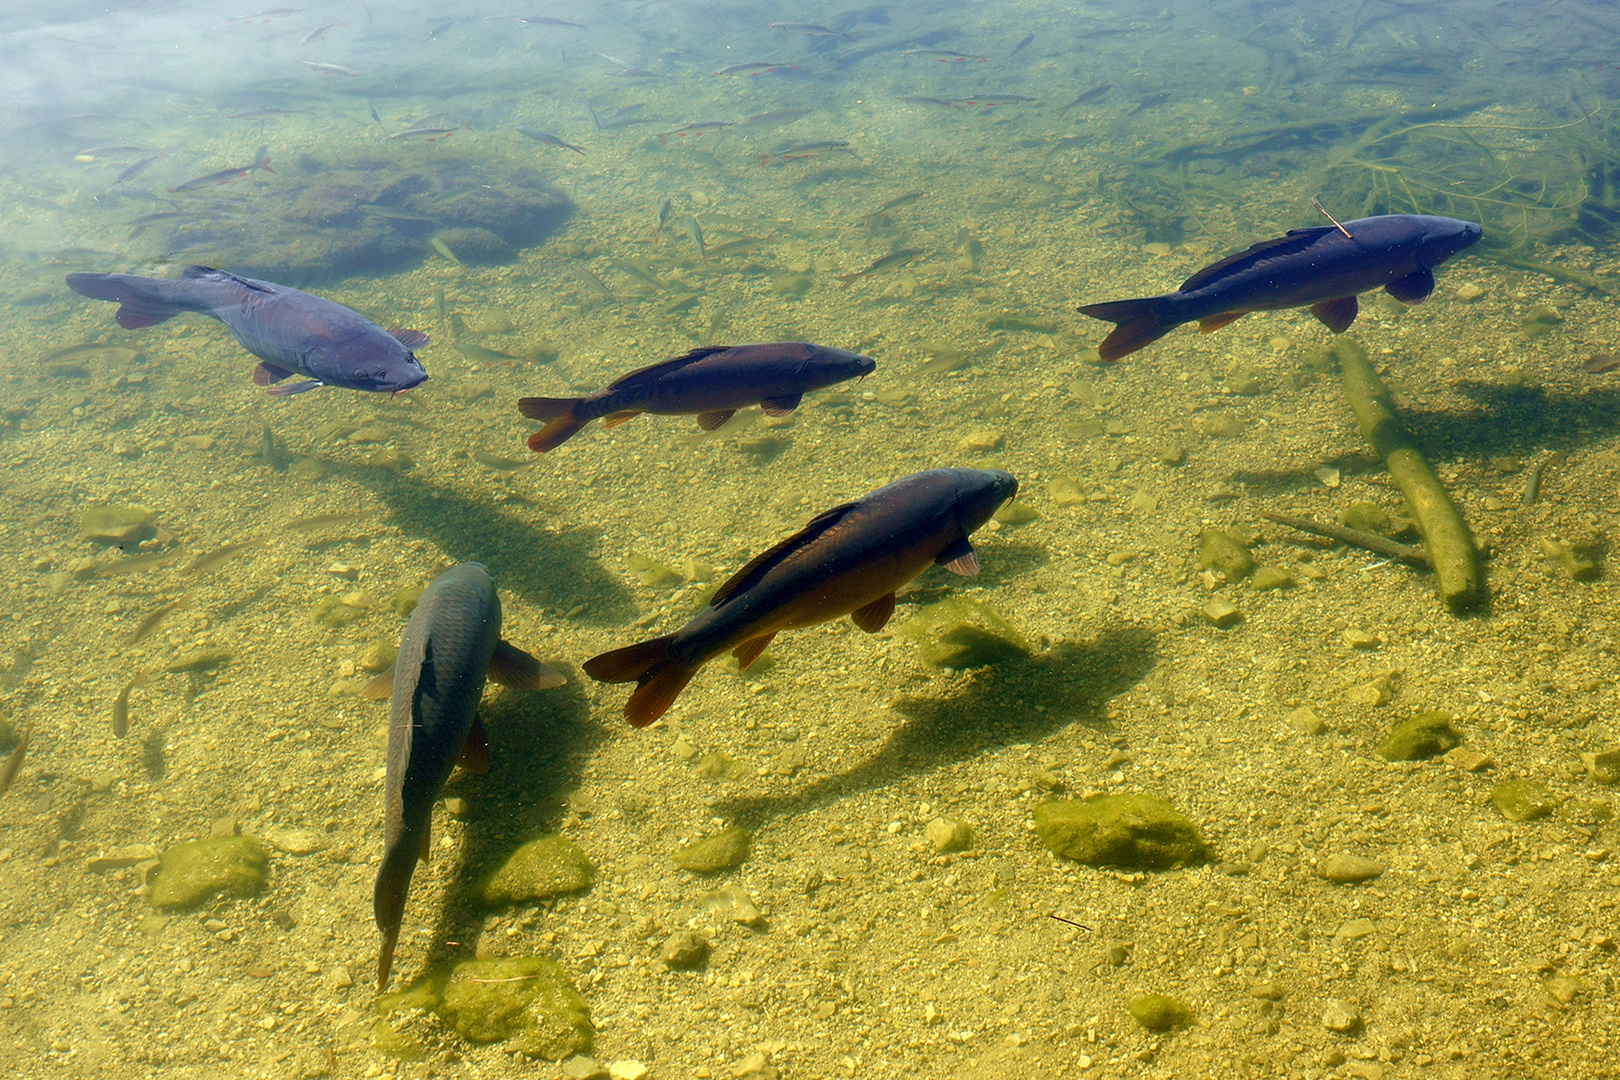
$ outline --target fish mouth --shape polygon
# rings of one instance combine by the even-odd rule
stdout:
[[[414,381],[408,384],[404,384],[394,388],[390,393],[391,397],[397,396],[411,390],[425,382],[429,377],[424,373],[421,378]]]

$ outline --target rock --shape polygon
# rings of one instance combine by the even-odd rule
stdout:
[[[1598,579],[1602,573],[1600,561],[1607,546],[1606,539],[1597,535],[1590,535],[1579,538],[1559,539],[1542,538],[1542,549],[1567,577],[1575,581],[1590,581]]]
[[[751,836],[744,827],[733,825],[707,838],[695,841],[676,850],[670,857],[678,867],[697,873],[713,873],[736,868],[748,859],[751,849]]]
[[[1492,755],[1459,745],[1443,755],[1442,760],[1456,768],[1469,772],[1478,772],[1495,765]]]
[[[1240,609],[1228,601],[1217,597],[1206,602],[1201,609],[1206,619],[1217,628],[1226,629],[1235,625],[1243,619]]]
[[[764,928],[766,920],[746,890],[736,885],[728,885],[699,897],[700,903],[706,913],[713,916],[721,916],[743,925],[758,929]]]
[[[87,869],[93,873],[105,872],[109,870],[126,868],[159,857],[159,852],[154,846],[145,844],[135,844],[106,851],[88,860]]]
[[[370,645],[361,656],[357,664],[361,670],[372,673],[380,673],[392,667],[397,657],[398,647],[390,641],[378,641]]]
[[[1058,476],[1047,483],[1046,490],[1048,495],[1057,506],[1064,507],[1076,505],[1085,502],[1085,494],[1081,491],[1078,479],[1070,476]]]
[[[1029,644],[1000,614],[987,604],[964,597],[950,596],[920,608],[914,616],[899,627],[897,632],[915,642],[924,662],[933,666],[963,669],[1018,661],[1030,654]]]
[[[1004,504],[992,515],[992,519],[1003,525],[1010,526],[1016,526],[1028,523],[1039,519],[1041,514],[1026,502],[1009,501]]]
[[[1346,703],[1353,706],[1370,708],[1385,705],[1393,698],[1393,678],[1386,673],[1367,683],[1359,685],[1348,690],[1345,695]]]
[[[1197,828],[1166,801],[1144,793],[1095,796],[1084,800],[1049,800],[1036,806],[1034,816],[1036,833],[1048,849],[1054,853],[1089,865],[1160,869],[1201,860],[1209,854]]]
[[[1424,760],[1449,751],[1460,743],[1460,737],[1451,726],[1452,716],[1442,711],[1425,711],[1410,719],[1396,725],[1375,750],[1387,762]]]
[[[588,1006],[561,967],[549,959],[538,957],[515,957],[500,959],[474,959],[453,966],[444,982],[434,1009],[463,1038],[476,1043],[508,1042],[517,1053],[553,1061],[590,1050],[592,1035]]]
[[[1367,918],[1356,918],[1345,921],[1335,932],[1332,939],[1332,944],[1336,947],[1370,936],[1376,932],[1376,926],[1372,920]]]
[[[1593,752],[1582,752],[1579,757],[1589,776],[1595,781],[1605,784],[1613,784],[1620,780],[1620,747],[1612,747]]]
[[[575,1055],[561,1063],[561,1074],[564,1080],[605,1080],[609,1075],[607,1068],[588,1055]]]
[[[1377,878],[1387,869],[1386,864],[1377,860],[1355,855],[1339,853],[1330,856],[1319,863],[1317,871],[1320,876],[1329,881],[1341,884],[1356,883]]]
[[[1454,292],[1455,299],[1465,303],[1475,302],[1485,295],[1485,290],[1477,284],[1470,282],[1466,282],[1459,285]]]
[[[934,820],[925,828],[924,837],[935,851],[942,854],[964,851],[971,848],[974,838],[974,833],[971,826],[961,821],[942,817]]]
[[[706,963],[710,953],[710,944],[707,938],[696,931],[688,930],[673,933],[663,944],[659,957],[665,965],[674,970],[691,970],[701,967]]]
[[[1507,819],[1517,822],[1526,822],[1546,817],[1556,809],[1560,800],[1544,786],[1536,781],[1525,779],[1503,781],[1491,790],[1491,800]]]
[[[1000,433],[986,429],[977,429],[970,432],[959,441],[958,449],[965,452],[987,453],[999,450],[1004,444],[1004,438]]]
[[[349,625],[364,616],[365,608],[347,603],[344,598],[336,595],[328,595],[321,598],[311,609],[311,619],[318,625],[330,629],[336,629]]]
[[[1361,1016],[1353,1007],[1340,1000],[1329,1000],[1321,1017],[1323,1026],[1329,1030],[1342,1034],[1349,1034],[1358,1030],[1362,1024]]]
[[[649,1074],[649,1067],[638,1061],[626,1059],[611,1063],[607,1069],[611,1080],[644,1080]]]
[[[1287,715],[1286,720],[1292,728],[1302,734],[1311,735],[1320,735],[1328,730],[1327,726],[1311,708],[1303,706],[1294,710]]]
[[[1545,981],[1543,985],[1548,994],[1562,1005],[1570,1005],[1583,990],[1584,986],[1578,979],[1566,976],[1553,976]]]
[[[515,258],[515,249],[511,244],[487,229],[477,227],[445,229],[437,233],[436,238],[453,252],[462,263],[469,265],[498,265],[510,262]]]
[[[155,517],[155,511],[138,505],[96,505],[87,507],[80,514],[80,534],[82,538],[107,543],[118,544],[133,543],[141,538]]]
[[[547,835],[525,843],[510,854],[480,885],[477,895],[485,904],[495,906],[548,898],[589,888],[594,881],[594,868],[583,850],[571,841],[561,836]]]
[[[391,602],[392,609],[397,618],[407,619],[414,610],[426,586],[419,585],[399,588],[393,595]]]
[[[420,1061],[426,1057],[426,1050],[420,1040],[410,1033],[401,1031],[384,1018],[379,1018],[373,1024],[371,1036],[372,1050],[379,1055],[401,1061]]]
[[[1262,592],[1295,587],[1297,583],[1293,575],[1281,568],[1273,566],[1259,566],[1250,577],[1249,584],[1253,590]]]
[[[1346,645],[1351,649],[1365,651],[1376,649],[1381,646],[1382,642],[1378,636],[1367,631],[1356,628],[1345,630],[1343,637]]]
[[[1132,1018],[1145,1030],[1157,1033],[1190,1026],[1195,1022],[1190,1009],[1174,997],[1160,994],[1147,994],[1133,1000],[1126,1006]]]
[[[1200,568],[1216,570],[1223,574],[1228,582],[1237,582],[1253,574],[1255,563],[1247,547],[1225,531],[1212,529],[1204,532],[1199,540],[1198,561]]]
[[[1388,513],[1375,503],[1364,501],[1356,501],[1347,506],[1339,515],[1339,523],[1347,527],[1368,533],[1387,537],[1393,535],[1393,523]]]
[[[220,892],[243,898],[258,894],[266,884],[269,853],[260,841],[250,836],[224,836],[178,844],[164,852],[150,890],[150,902],[154,907],[179,908],[193,906]]]

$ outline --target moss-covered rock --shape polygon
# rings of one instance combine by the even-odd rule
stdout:
[[[1449,751],[1460,743],[1460,736],[1451,726],[1452,717],[1445,712],[1432,710],[1423,712],[1412,718],[1396,725],[1375,750],[1386,761],[1401,761],[1424,760]]]
[[[537,957],[516,957],[502,959],[470,960],[455,966],[444,984],[436,1011],[461,1037],[475,1043],[508,1042],[518,1053],[553,1061],[589,1050],[593,1034],[587,1005],[566,974],[553,960]]]
[[[1204,532],[1199,541],[1198,561],[1201,568],[1220,571],[1230,583],[1240,581],[1255,570],[1255,562],[1247,547],[1225,531],[1212,529]]]
[[[253,896],[262,890],[267,880],[269,853],[266,847],[254,837],[244,835],[218,837],[178,844],[164,852],[150,892],[150,901],[154,907],[179,908],[194,906],[219,893],[240,897]]]
[[[1206,845],[1195,825],[1163,799],[1140,793],[1098,796],[1081,800],[1050,800],[1035,806],[1035,831],[1047,848],[1058,855],[1091,865],[1151,869],[1161,869],[1201,860],[1207,856]]]
[[[748,859],[751,849],[751,835],[741,826],[733,825],[713,835],[686,845],[672,853],[671,859],[679,867],[697,873],[713,873],[736,868]]]
[[[559,964],[536,956],[470,960],[433,971],[394,993],[378,998],[374,1007],[383,1020],[373,1032],[374,1046],[393,1057],[409,1056],[384,1048],[383,1042],[392,1044],[401,1034],[388,1017],[403,1010],[430,1010],[464,1039],[477,1043],[507,1042],[519,1054],[555,1061],[590,1049],[593,1032],[586,1003]],[[415,1040],[405,1035],[407,1052]]]
[[[1386,511],[1374,503],[1366,501],[1356,501],[1347,506],[1339,515],[1340,524],[1363,532],[1384,536],[1392,536],[1395,530],[1391,517]]]
[[[1132,1018],[1145,1030],[1157,1033],[1190,1026],[1194,1023],[1194,1017],[1190,1009],[1176,998],[1161,994],[1146,994],[1133,1000],[1126,1006]]]
[[[80,516],[80,535],[86,539],[107,543],[121,544],[134,542],[142,538],[155,516],[155,512],[147,507],[129,505],[93,505],[83,509]]]
[[[1491,790],[1491,800],[1504,816],[1515,822],[1527,822],[1548,816],[1558,807],[1560,800],[1543,785],[1527,778],[1503,781]]]
[[[426,586],[416,585],[402,588],[395,591],[391,600],[391,607],[398,618],[407,619],[414,611]]]
[[[924,607],[897,629],[900,634],[915,642],[924,661],[933,666],[960,669],[1019,661],[1030,654],[1029,644],[1008,621],[987,604],[961,597],[947,597]]]
[[[478,893],[483,902],[493,906],[547,898],[589,888],[594,880],[594,867],[582,849],[568,839],[553,834],[538,838],[519,847],[483,881]]]

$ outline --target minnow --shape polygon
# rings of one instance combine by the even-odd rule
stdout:
[[[212,551],[199,555],[180,570],[181,576],[194,576],[204,574],[218,568],[241,552],[253,548],[265,547],[267,542],[262,536],[234,542]]]
[[[160,568],[178,559],[177,553],[167,552],[141,555],[97,563],[94,570],[98,575],[134,573]]]
[[[669,196],[661,196],[656,206],[656,224],[654,234],[655,239],[659,237],[670,216],[672,209],[672,204]]]
[[[115,154],[138,153],[156,153],[158,149],[139,146],[101,146],[83,149],[74,154],[74,160],[81,162],[90,162],[102,157],[107,157]]]
[[[1197,320],[1203,333],[1210,333],[1252,311],[1305,307],[1335,335],[1348,329],[1359,313],[1357,294],[1381,287],[1401,303],[1416,304],[1429,297],[1435,286],[1434,269],[1482,238],[1481,225],[1447,217],[1397,214],[1372,217],[1326,226],[1292,230],[1283,236],[1266,240],[1199,270],[1174,292],[1152,297],[1084,305],[1078,312],[1117,325],[1098,348],[1101,359],[1110,363],[1155,341],[1177,326]]]
[[[777,62],[754,62],[733,65],[711,72],[712,75],[748,75],[753,76],[783,70],[790,70],[797,71],[802,69],[796,65]]]
[[[899,95],[898,100],[910,103],[933,105],[949,108],[953,108],[955,104],[953,101],[936,97],[921,95]]]
[[[228,119],[254,119],[272,116],[302,114],[311,114],[316,111],[311,108],[294,109],[275,107],[262,107],[235,114],[227,114]]]
[[[361,73],[353,69],[333,63],[299,60],[303,64],[315,72],[348,77],[360,77]]]
[[[424,139],[431,142],[461,129],[457,128],[428,128],[412,128],[393,133],[387,136],[391,139]]]
[[[268,145],[260,147],[256,153],[253,163],[247,166],[227,168],[189,180],[168,189],[172,193],[190,190],[199,187],[225,183],[232,179],[239,178],[257,170],[275,172],[269,166]]]
[[[985,94],[967,98],[953,99],[953,104],[993,106],[1016,103],[1026,103],[1035,101],[1035,98],[1021,95],[995,93],[997,94]]]
[[[790,161],[803,160],[837,154],[847,154],[858,157],[845,140],[822,140],[789,145],[761,157],[760,164],[767,164],[774,160],[786,163]]]
[[[1112,88],[1111,84],[1098,84],[1086,90],[1082,91],[1073,99],[1058,110],[1058,114],[1061,115],[1073,107],[1100,99]]]
[[[838,31],[816,24],[785,22],[766,23],[766,26],[780,31],[814,37],[838,37],[850,40],[856,40],[853,36],[847,33]]]
[[[893,211],[910,204],[923,197],[925,193],[920,191],[914,191],[896,197],[889,200],[872,213],[859,220],[869,228],[873,228],[877,222]]]
[[[290,520],[283,524],[285,528],[297,531],[307,531],[339,524],[349,524],[374,518],[376,511],[351,511],[302,516]]]
[[[333,23],[318,27],[312,30],[303,37],[297,44],[301,46],[310,44],[318,40],[323,37],[326,31],[337,24]]]
[[[133,689],[147,685],[151,677],[145,673],[138,673],[125,684],[113,702],[110,719],[112,732],[116,738],[122,738],[128,731],[129,698]]]
[[[678,128],[658,135],[661,144],[666,143],[669,137],[678,137],[683,138],[689,136],[697,137],[716,132],[735,126],[734,122],[728,121],[709,120],[691,123]]]
[[[955,63],[975,61],[980,62],[988,62],[989,57],[984,55],[969,55],[951,50],[926,48],[924,49],[903,50],[899,55],[935,60],[940,62]]]
[[[730,650],[743,670],[754,662],[780,631],[825,623],[847,614],[858,628],[870,634],[882,629],[894,613],[897,591],[936,563],[961,576],[977,575],[980,566],[969,536],[1018,490],[1016,478],[1000,470],[933,469],[904,477],[856,501],[836,506],[816,516],[799,532],[763,551],[717,589],[705,608],[676,632],[592,657],[583,664],[586,674],[599,682],[638,684],[623,708],[626,717],[635,727],[644,727],[663,715],[705,662]]]
[[[143,618],[132,633],[128,643],[134,645],[151,635],[171,613],[187,608],[191,602],[191,596],[187,594],[167,604],[161,606]]]
[[[701,260],[706,263],[708,258],[704,235],[698,219],[694,216],[689,215],[681,220],[681,231],[692,241],[699,251]]]
[[[155,155],[135,162],[120,172],[113,182],[115,185],[123,183],[139,175],[143,172],[159,158]]]
[[[238,21],[245,23],[258,19],[268,22],[277,18],[282,18],[303,12],[304,8],[280,8],[276,9],[270,9],[246,16],[224,16],[227,23]]]
[[[24,730],[16,746],[8,757],[4,767],[0,769],[0,797],[3,797],[14,783],[24,762],[33,731],[33,726],[31,722]]]
[[[843,350],[802,342],[778,342],[738,346],[705,346],[681,356],[628,373],[602,389],[579,398],[522,398],[517,405],[522,416],[547,422],[527,440],[530,449],[542,454],[556,448],[598,417],[604,419],[606,428],[615,427],[642,413],[661,415],[695,415],[702,430],[715,431],[740,409],[757,404],[770,416],[786,416],[798,407],[805,393],[869,374],[877,367],[870,358]]]
[[[858,279],[904,264],[921,254],[921,249],[907,248],[891,252],[879,258],[861,270],[836,276],[838,281],[848,284]]]
[[[582,155],[586,154],[585,148],[565,142],[560,137],[533,127],[518,126],[513,129],[542,144],[570,150]]]
[[[432,809],[458,760],[468,771],[483,772],[489,768],[489,746],[477,710],[487,677],[514,688],[532,690],[564,685],[564,676],[501,638],[501,606],[491,575],[482,564],[467,561],[439,575],[424,590],[403,633],[395,665],[365,687],[365,697],[391,697],[384,794],[383,857],[374,888],[374,919],[383,938],[378,959],[378,990],[386,987],[415,865],[429,856]]]
[[[1025,35],[1013,48],[1008,54],[1008,58],[1015,56],[1034,41],[1037,35],[1033,31]]]
[[[459,267],[463,265],[461,261],[447,245],[437,237],[432,237],[429,242],[434,250],[454,264]]]

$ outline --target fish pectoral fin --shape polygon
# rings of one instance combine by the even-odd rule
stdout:
[[[802,399],[802,394],[791,394],[761,400],[760,405],[767,416],[780,417],[789,415],[798,407]]]
[[[309,380],[284,386],[275,386],[267,389],[266,394],[273,396],[289,396],[324,386],[323,382],[316,380]]]
[[[963,576],[975,576],[979,573],[980,567],[976,554],[967,537],[963,536],[949,545],[936,556],[935,562],[953,573]]]
[[[610,414],[604,417],[604,426],[607,428],[612,428],[620,425],[628,421],[640,413],[636,410],[627,410]]]
[[[721,427],[734,416],[736,410],[716,410],[698,414],[697,419],[700,428],[704,431],[713,431]]]
[[[895,609],[896,601],[896,593],[890,592],[851,612],[851,619],[855,626],[868,633],[876,633],[884,627],[891,617]]]
[[[1213,332],[1233,322],[1247,314],[1247,310],[1228,313],[1223,313],[1199,320],[1200,332],[1205,334]]]
[[[254,384],[263,387],[268,387],[289,377],[294,372],[266,362],[261,362],[254,370],[252,374],[252,380]]]
[[[380,673],[366,683],[360,692],[362,698],[373,700],[389,698],[392,690],[394,671],[393,664],[387,669]]]
[[[1435,287],[1435,281],[1432,271],[1424,268],[1386,285],[1384,290],[1391,296],[1405,304],[1414,305],[1420,303],[1431,295]]]
[[[733,650],[733,655],[737,659],[740,669],[745,669],[752,665],[766,649],[777,632],[773,631],[764,635],[746,640],[736,646]]]
[[[566,678],[555,669],[539,661],[531,655],[501,639],[497,643],[488,665],[488,676],[501,685],[516,689],[535,690],[557,687],[566,684]]]
[[[427,334],[419,330],[403,328],[390,329],[389,333],[394,337],[408,350],[414,350],[428,346],[431,340]]]
[[[461,748],[457,764],[472,774],[482,775],[488,772],[491,764],[491,759],[486,730],[480,717],[475,715],[469,732]]]
[[[1311,306],[1309,311],[1334,333],[1342,333],[1350,327],[1359,312],[1359,305],[1356,295],[1320,302]]]

